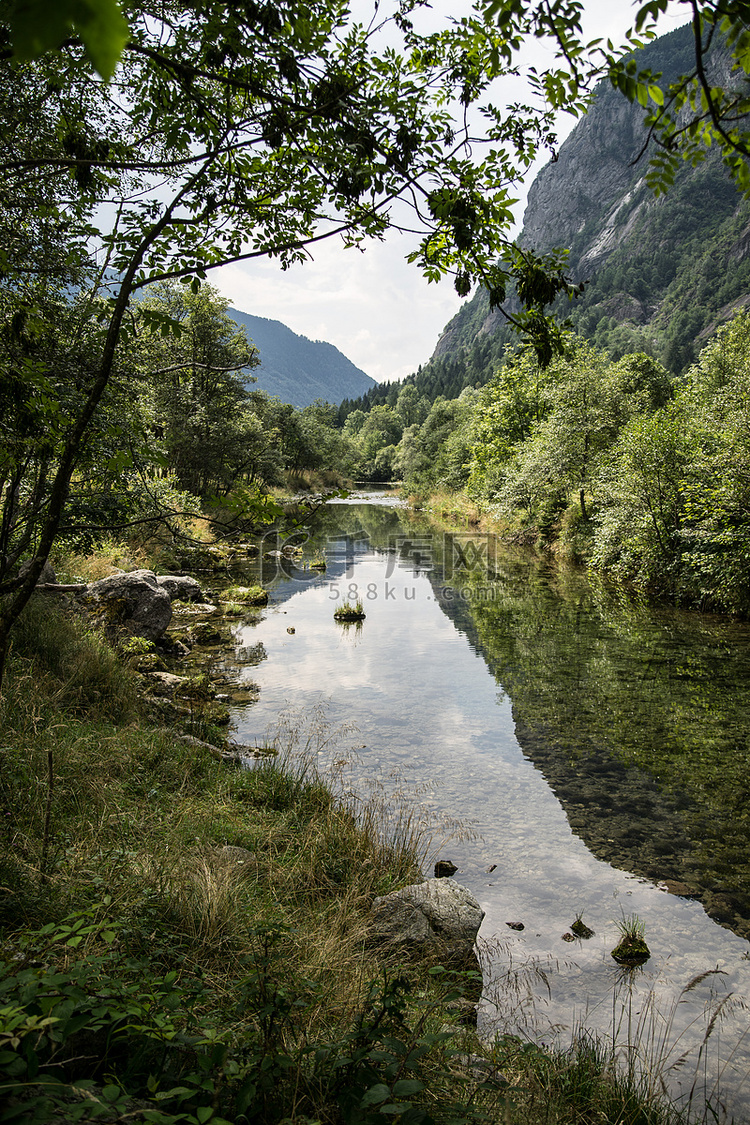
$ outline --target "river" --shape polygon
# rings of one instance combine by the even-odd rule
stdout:
[[[702,1107],[708,1095],[720,1120],[750,1120],[750,857],[748,760],[750,740],[750,627],[723,618],[645,607],[611,589],[522,553],[503,551],[492,538],[471,529],[448,534],[385,497],[369,495],[327,506],[316,516],[297,562],[263,558],[257,570],[272,599],[258,621],[235,626],[235,651],[225,662],[230,672],[259,685],[257,700],[234,711],[235,737],[245,743],[261,743],[280,720],[318,743],[322,765],[345,761],[354,783],[417,802],[435,826],[434,859],[449,858],[486,912],[480,935],[486,981],[480,1024],[484,1033],[511,1032],[564,1044],[584,1026],[625,1046],[637,1040],[644,1068],[663,1077],[674,1097]],[[643,922],[652,957],[638,970],[622,970],[609,954],[618,941],[618,923],[634,914]],[[341,625],[332,618],[336,606],[359,599],[367,616],[361,625]],[[571,926],[580,916],[595,936],[573,939]],[[310,568],[315,552],[326,556],[326,571]]]

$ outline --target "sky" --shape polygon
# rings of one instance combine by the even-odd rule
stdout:
[[[281,321],[298,334],[335,345],[351,361],[378,382],[404,378],[428,361],[445,326],[462,304],[449,277],[438,284],[427,283],[416,266],[405,262],[405,255],[414,245],[395,232],[384,242],[369,243],[364,251],[344,248],[332,238],[313,247],[313,259],[282,272],[277,262],[262,259],[221,268],[211,278],[232,307],[253,315]],[[599,37],[621,42],[626,29],[631,26],[636,7],[628,0],[588,0],[584,35],[588,39]],[[686,22],[685,9],[674,3],[659,25],[661,35]],[[517,206],[517,229],[521,228],[526,190],[549,157],[543,156],[527,175]],[[455,15],[469,0],[433,0],[433,16],[438,21],[441,9]],[[567,136],[577,121],[562,114],[557,126],[558,141]],[[508,102],[523,99],[523,89],[508,89]],[[533,60],[541,66],[539,55]]]

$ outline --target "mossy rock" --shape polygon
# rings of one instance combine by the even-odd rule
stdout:
[[[267,604],[269,596],[267,591],[260,585],[255,585],[251,586],[231,586],[224,591],[225,599],[231,603],[241,603],[245,606],[261,606]]]
[[[596,933],[584,923],[581,918],[577,918],[570,928],[571,932],[576,936],[583,939],[589,939]]]
[[[630,966],[641,964],[650,958],[650,951],[644,939],[638,936],[625,935],[619,943],[611,952],[611,956],[620,964]]]
[[[221,631],[216,625],[211,622],[199,622],[192,626],[190,630],[190,634],[193,644],[205,646],[220,644],[225,642],[225,638]]]
[[[340,609],[334,612],[334,619],[341,622],[356,622],[364,620],[367,615],[362,611]]]

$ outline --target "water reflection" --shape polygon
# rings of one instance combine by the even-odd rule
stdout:
[[[298,578],[280,565],[271,579],[272,603],[259,625],[237,627],[236,642],[246,652],[261,644],[267,658],[243,672],[260,685],[260,699],[236,717],[239,739],[257,743],[287,705],[309,712],[322,702],[333,725],[354,721],[358,726],[356,770],[389,786],[393,772],[430,810],[456,818],[473,829],[473,837],[453,840],[445,851],[486,911],[482,937],[494,951],[485,1023],[572,1029],[580,1019],[617,1037],[625,1024],[650,1020],[676,1059],[688,1042],[696,1059],[715,1004],[721,1005],[721,1041],[739,1044],[722,1077],[737,1106],[749,1059],[741,1038],[748,1021],[743,1002],[749,992],[746,816],[747,681],[750,631],[731,622],[666,612],[651,614],[580,578],[486,544],[493,571],[491,582],[480,566],[456,567],[455,543],[427,523],[384,507],[342,505],[321,512],[313,546],[344,542],[345,550],[330,553],[328,571]],[[634,912],[644,921],[652,957],[640,974],[623,976],[609,954],[617,940],[617,920]],[[336,603],[361,597],[368,615],[360,630],[345,630],[332,619]],[[595,932],[591,940],[563,941],[578,915]],[[685,1062],[672,1077],[687,1096],[695,1072]],[[700,1080],[712,1084],[719,1062],[710,1065]],[[709,918],[697,896],[726,927]],[[509,929],[508,922],[524,922],[523,931]]]

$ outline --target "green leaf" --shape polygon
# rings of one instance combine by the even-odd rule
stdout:
[[[74,32],[78,34],[94,67],[105,81],[111,77],[129,37],[129,29],[116,0],[15,0],[7,17],[15,57],[27,61],[37,58],[49,50],[57,48]]]
[[[369,1106],[379,1105],[387,1100],[391,1095],[390,1088],[383,1083],[379,1083],[371,1087],[363,1096],[360,1103],[360,1108],[365,1108]]]
[[[393,1087],[393,1095],[398,1097],[405,1096],[410,1096],[421,1092],[425,1088],[424,1083],[416,1079],[403,1079],[396,1082]]]

